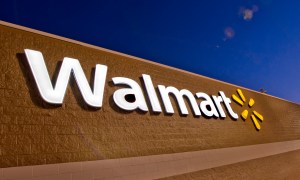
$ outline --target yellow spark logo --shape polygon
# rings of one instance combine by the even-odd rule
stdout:
[[[257,112],[258,111],[253,110],[251,116],[251,118],[256,129],[259,131],[261,128],[260,124],[259,124],[257,119],[258,119],[262,122],[264,119],[262,115]],[[237,94],[238,92],[239,97],[234,94],[232,95],[232,99],[237,103],[242,106],[246,103],[246,99],[243,93],[240,89],[237,89]],[[246,108],[241,114],[242,119],[246,120],[248,116],[248,111]],[[250,107],[251,109],[255,102],[251,97],[248,103],[249,109]]]

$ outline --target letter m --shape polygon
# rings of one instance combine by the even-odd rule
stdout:
[[[103,96],[106,77],[107,71],[107,66],[103,65],[97,64],[95,70],[94,85],[94,89],[92,90],[87,80],[83,70],[78,60],[76,59],[65,57],[63,60],[55,85],[52,85],[46,65],[43,56],[41,52],[28,49],[25,49],[25,53],[31,70],[38,88],[39,92],[41,96],[46,102],[54,104],[62,104],[66,91],[69,81],[71,74],[73,75],[75,79],[84,100],[88,105],[95,107],[102,107]]]
[[[196,116],[200,116],[201,114],[201,113],[195,98],[194,96],[189,90],[183,89],[179,91],[177,88],[171,86],[167,87],[166,87],[162,85],[158,85],[158,88],[160,92],[166,112],[172,114],[174,113],[174,108],[173,110],[172,104],[170,100],[169,95],[170,93],[174,95],[176,99],[180,110],[183,115],[187,115],[188,113],[188,111],[184,101],[184,98],[182,97],[186,97],[189,101],[194,112],[195,117]]]

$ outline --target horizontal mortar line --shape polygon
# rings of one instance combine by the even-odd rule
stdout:
[[[91,173],[95,179],[100,177],[104,172],[108,178],[119,177],[126,177],[134,175],[143,179],[151,179],[167,177],[192,172],[227,165],[264,157],[288,152],[300,149],[300,140],[291,140],[293,141],[288,141],[251,145],[225,148],[204,150],[198,151],[169,154],[153,155],[115,159],[111,159],[92,161],[75,162],[67,163],[43,165],[18,167],[4,168],[0,169],[2,172],[3,179],[27,178],[41,176],[39,177],[44,177],[57,174],[50,171],[55,166],[59,169],[66,169],[58,172],[61,174],[70,173],[68,174],[81,173]],[[50,172],[42,174],[39,173],[40,169],[47,171],[48,167]],[[111,174],[107,174],[107,170],[111,170]]]

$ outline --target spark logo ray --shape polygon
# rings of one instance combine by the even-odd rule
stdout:
[[[253,109],[251,116],[251,118],[255,127],[258,131],[262,128],[261,127],[259,123],[259,121],[263,122],[264,119],[262,115],[256,111],[254,110]],[[244,95],[242,91],[243,90],[237,89],[237,92],[238,96],[234,94],[232,94],[232,99],[238,104],[243,107],[246,104],[247,100]],[[249,111],[246,109],[242,111],[241,116],[243,120],[246,120],[248,117]],[[254,99],[250,98],[249,103],[248,101],[248,105],[251,109],[255,103]]]

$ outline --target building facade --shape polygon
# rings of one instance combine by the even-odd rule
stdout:
[[[64,38],[4,22],[0,22],[0,98],[0,138],[0,179],[160,179],[204,179],[279,178],[296,179],[300,177],[300,105],[241,87],[149,61]]]

